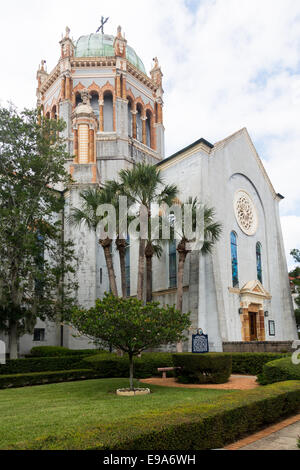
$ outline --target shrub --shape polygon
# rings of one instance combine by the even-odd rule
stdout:
[[[282,358],[287,356],[287,354],[273,353],[224,353],[232,356],[232,373],[234,374],[257,375],[261,373],[265,364],[271,361]]]
[[[98,427],[85,429],[73,429],[62,435],[49,435],[21,445],[19,449],[56,450],[136,450],[158,451],[205,450],[221,448],[284,418],[298,412],[300,404],[300,382],[286,382],[246,391],[235,392],[226,395],[207,404],[187,403],[185,407],[174,408],[172,412],[168,411],[137,416],[128,420],[122,420],[108,424],[101,423]]]
[[[24,359],[9,360],[5,365],[0,365],[0,375],[17,374],[31,373],[35,372],[58,371],[80,369],[84,368],[82,362],[85,356],[72,356],[71,355],[64,357],[40,357]]]
[[[95,372],[88,369],[82,369],[80,370],[57,371],[51,372],[28,373],[26,374],[4,375],[0,375],[0,389],[11,388],[15,388],[29,386],[63,382],[70,381],[84,380],[88,379],[97,378],[97,376]]]
[[[174,366],[177,368],[175,373],[177,378],[180,383],[188,383],[205,384],[209,383],[216,384],[220,384],[228,382],[232,372],[232,360],[231,355],[219,353],[200,354],[184,353],[182,354],[173,354],[173,360]]]
[[[285,358],[270,362],[263,367],[263,372],[258,376],[258,380],[261,385],[265,385],[289,380],[300,380],[300,364],[296,365],[292,363],[291,357]]]
[[[114,354],[102,354],[92,357],[84,358],[83,362],[85,367],[89,367],[97,371],[99,377],[106,378],[113,378],[128,377],[129,372],[129,358],[125,356],[121,358]],[[141,358],[136,358],[134,361],[134,374],[136,378],[146,378],[159,375],[157,369],[160,367],[172,367],[173,365],[172,355],[168,353],[144,353]]]
[[[65,357],[69,355],[74,356],[92,355],[99,354],[100,350],[95,350],[91,349],[85,350],[71,350],[67,348],[63,347],[49,346],[38,346],[40,347],[35,347],[31,349],[31,353],[29,357],[61,357],[61,356]]]

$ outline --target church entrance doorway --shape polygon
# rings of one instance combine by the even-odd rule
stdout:
[[[249,321],[250,337],[250,341],[256,341],[258,340],[257,323],[257,313],[253,312],[249,312]]]

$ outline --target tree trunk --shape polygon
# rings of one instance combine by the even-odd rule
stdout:
[[[138,300],[143,301],[144,299],[144,279],[145,259],[145,248],[146,240],[142,239],[140,241],[139,250],[139,254],[138,273],[137,294],[137,296]]]
[[[183,238],[179,244],[177,250],[179,254],[178,270],[177,289],[177,298],[176,309],[180,311],[182,314],[183,306],[183,288],[184,272],[184,268],[186,259],[189,252],[186,246],[187,240]],[[177,352],[179,353],[183,352],[183,349],[182,342],[181,342],[177,344]]]
[[[130,390],[133,391],[134,391],[133,379],[134,377],[134,371],[133,356],[129,355],[130,367]]]
[[[10,322],[9,335],[9,347],[10,359],[18,359],[18,342],[17,327],[17,323],[15,322]]]
[[[123,240],[118,237],[116,241],[116,246],[119,253],[120,265],[121,277],[122,295],[124,299],[127,298],[127,294],[126,275],[126,265],[125,261],[126,255],[126,240]]]
[[[118,293],[115,274],[114,269],[112,257],[110,250],[111,244],[112,244],[112,240],[108,239],[104,240],[100,240],[100,243],[103,248],[104,251],[109,278],[110,287],[112,294],[116,297],[118,297]]]
[[[152,261],[154,253],[153,247],[151,242],[149,240],[148,242],[145,250],[146,262],[146,302],[152,302],[153,295],[153,286],[152,267]]]

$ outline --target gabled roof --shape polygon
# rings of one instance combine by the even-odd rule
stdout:
[[[214,146],[214,151],[222,148],[230,142],[234,140],[241,135],[245,136],[253,152],[259,167],[262,173],[264,178],[269,186],[275,200],[276,199],[285,199],[282,195],[276,192],[273,186],[264,166],[260,157],[246,128],[243,128],[238,131],[224,139],[218,142]]]

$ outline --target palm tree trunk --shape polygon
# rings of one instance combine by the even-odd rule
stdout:
[[[177,250],[179,254],[178,270],[177,289],[177,298],[176,309],[182,312],[183,308],[183,291],[184,269],[185,263],[188,253],[188,251],[186,246],[187,240],[183,238],[179,244]],[[182,342],[177,344],[177,352],[181,353],[183,351]]]
[[[154,253],[153,247],[151,242],[149,240],[148,242],[145,250],[146,262],[146,302],[152,302],[153,286],[152,265],[152,261]]]
[[[114,269],[112,257],[110,250],[112,242],[112,240],[108,239],[104,240],[100,240],[100,244],[102,245],[104,251],[109,278],[110,287],[112,294],[116,297],[118,297],[118,293],[115,274]]]
[[[116,241],[117,251],[118,249],[120,262],[121,279],[122,295],[124,299],[127,298],[126,274],[126,264],[125,260],[126,256],[126,240],[123,240],[118,237]]]
[[[18,342],[17,327],[17,323],[12,321],[10,322],[9,333],[9,347],[10,359],[18,359]]]
[[[139,250],[139,254],[138,273],[137,294],[137,296],[138,300],[143,301],[144,297],[144,279],[145,259],[145,248],[146,240],[142,239],[140,241]]]

